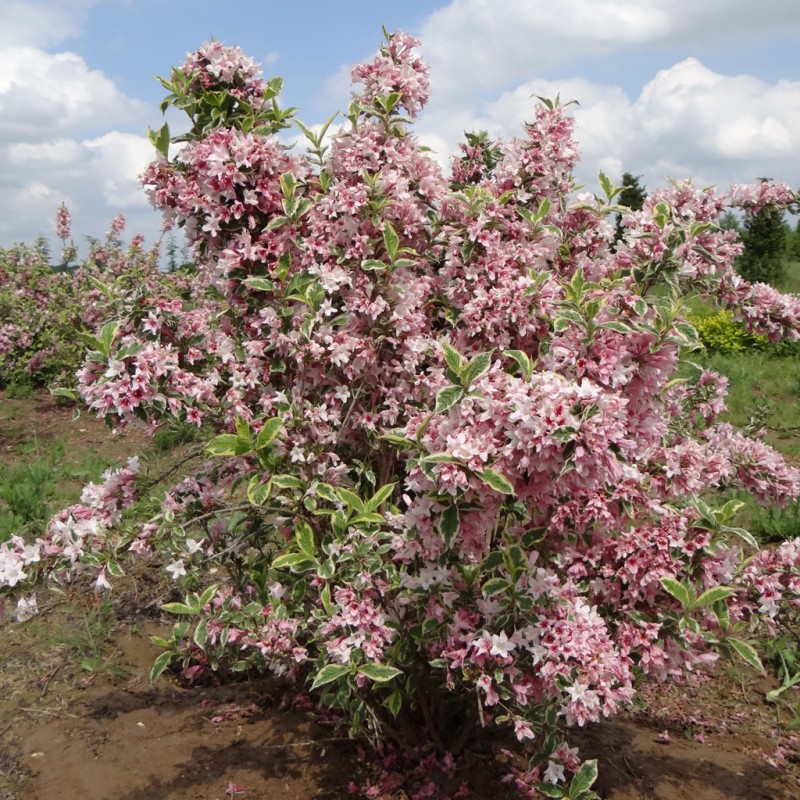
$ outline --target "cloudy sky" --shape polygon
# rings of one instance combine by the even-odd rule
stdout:
[[[496,136],[511,137],[531,114],[535,94],[573,100],[582,159],[577,178],[593,186],[599,168],[618,180],[624,170],[639,175],[649,189],[671,178],[688,177],[702,185],[748,182],[765,175],[800,187],[800,12],[796,0],[501,0],[341,0],[272,1],[164,0],[0,0],[0,246],[53,234],[55,208],[63,200],[72,208],[76,237],[101,236],[119,211],[151,240],[160,234],[160,218],[149,208],[136,179],[153,153],[144,133],[162,124],[158,106],[165,92],[153,76],[164,75],[190,51],[211,37],[239,46],[261,63],[266,73],[285,77],[284,104],[301,106],[300,118],[312,125],[347,105],[351,65],[370,57],[381,41],[381,26],[405,29],[422,40],[422,51],[431,68],[432,99],[416,130],[444,163],[465,130],[486,129]]]

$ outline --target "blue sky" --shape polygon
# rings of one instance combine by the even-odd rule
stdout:
[[[483,128],[509,139],[532,112],[533,94],[579,100],[574,112],[583,159],[577,177],[591,186],[599,168],[618,179],[624,170],[640,175],[649,189],[671,178],[691,177],[701,185],[751,181],[764,174],[800,187],[800,13],[794,0],[578,0],[323,1],[215,0],[0,0],[0,246],[53,234],[54,210],[63,199],[72,208],[76,236],[101,236],[116,213],[126,213],[130,231],[141,230],[150,240],[159,236],[160,222],[135,180],[151,155],[145,131],[162,123],[158,106],[164,92],[153,76],[165,73],[210,36],[238,46],[262,64],[266,73],[285,77],[284,104],[300,106],[303,121],[317,124],[348,103],[348,74],[353,64],[369,57],[381,41],[381,26],[406,29],[422,40],[422,54],[431,67],[432,99],[416,130],[445,164],[464,130]]]

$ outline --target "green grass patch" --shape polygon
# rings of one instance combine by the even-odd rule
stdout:
[[[792,356],[780,356],[763,352],[745,352],[726,354],[707,353],[695,354],[693,361],[699,365],[726,376],[729,380],[727,403],[728,411],[720,418],[738,427],[755,431],[763,429],[764,440],[796,465],[800,465],[800,359]],[[766,542],[776,542],[800,536],[800,502],[790,502],[784,507],[759,505],[745,492],[731,493],[745,504],[736,523],[748,529],[759,539]]]
[[[759,428],[759,421],[766,429],[764,440],[796,463],[800,463],[800,360],[789,356],[783,357],[757,352],[747,352],[736,354],[701,354],[694,357],[695,363],[726,376],[729,380],[727,404],[728,410],[721,418],[741,428]]]
[[[782,279],[778,287],[780,291],[787,293],[800,294],[800,261],[791,261],[786,264],[785,272]]]
[[[21,460],[8,464],[0,462],[0,542],[7,541],[13,534],[31,538],[42,534],[49,518],[60,509],[77,501],[84,484],[99,480],[103,472],[110,466],[111,462],[94,452],[87,452],[78,467],[65,462],[65,446],[58,441],[42,451],[38,443],[23,445],[17,449]]]

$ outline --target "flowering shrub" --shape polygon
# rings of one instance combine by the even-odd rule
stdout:
[[[0,388],[12,384],[43,386],[54,382],[74,384],[75,374],[85,352],[85,341],[80,337],[91,334],[104,322],[118,315],[116,303],[131,292],[140,297],[176,296],[186,289],[188,275],[165,276],[159,269],[159,246],[144,250],[144,238],[136,234],[126,248],[119,238],[126,225],[122,214],[114,219],[104,241],[92,242],[88,256],[76,265],[77,249],[71,238],[71,222],[68,209],[62,205],[56,213],[56,230],[64,245],[59,266],[52,266],[45,242],[41,240],[32,246],[20,245],[0,250]]]
[[[691,314],[689,320],[697,332],[699,340],[708,350],[725,354],[741,353],[750,350],[765,350],[770,343],[764,335],[755,335],[748,333],[743,324],[735,320],[731,311],[726,308],[715,313]]]
[[[241,51],[212,42],[200,48],[163,84],[193,122],[183,148],[171,155],[168,127],[150,133],[159,155],[143,177],[152,202],[193,241],[200,271],[191,299],[119,300],[117,320],[104,328],[80,372],[80,394],[96,412],[122,424],[138,419],[153,427],[172,419],[216,428],[205,464],[166,492],[159,513],[143,525],[126,512],[137,490],[136,463],[116,472],[53,520],[47,536],[33,546],[14,539],[0,550],[0,582],[21,595],[45,572],[61,580],[88,569],[103,587],[128,558],[160,558],[173,578],[200,589],[163,608],[179,617],[152,677],[177,660],[191,681],[207,670],[262,668],[307,679],[323,704],[340,710],[350,730],[422,752],[456,753],[489,725],[505,725],[532,748],[530,770],[515,779],[547,797],[589,798],[595,768],[562,742],[562,728],[608,717],[632,696],[637,678],[675,679],[727,652],[760,665],[748,638],[751,623],[788,613],[800,587],[800,544],[788,542],[775,557],[760,556],[751,534],[731,525],[737,504],[717,502],[721,488],[740,486],[765,503],[782,503],[800,492],[800,475],[769,447],[716,421],[725,403],[725,380],[707,371],[688,382],[673,379],[683,354],[698,345],[681,297],[689,291],[726,303],[748,328],[774,339],[799,337],[800,300],[745,282],[731,268],[741,246],[715,223],[726,206],[753,207],[798,199],[787,187],[761,184],[722,195],[681,182],[652,194],[639,212],[614,205],[618,190],[601,174],[601,194],[574,194],[571,174],[578,157],[565,107],[547,101],[535,107],[521,137],[505,143],[472,134],[446,177],[409,130],[428,95],[427,72],[410,37],[398,32],[353,77],[358,85],[342,131],[331,139],[297,122],[309,142],[308,156],[287,150],[274,135],[291,119],[277,104],[278,80],[264,82]],[[227,578],[208,586],[204,567],[226,567]],[[622,214],[623,238],[614,245],[616,214]],[[31,614],[30,598],[21,598],[18,615]]]

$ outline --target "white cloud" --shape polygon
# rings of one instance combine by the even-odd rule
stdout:
[[[2,0],[0,7],[0,48],[14,47],[22,43],[37,47],[51,47],[79,34],[87,12],[99,0]]]
[[[74,164],[79,160],[80,146],[75,140],[67,139],[59,139],[48,142],[33,144],[25,142],[13,144],[8,148],[8,157],[11,165],[27,169],[62,167]]]
[[[144,137],[127,133],[111,132],[96,139],[84,142],[84,146],[91,158],[91,168],[98,180],[98,185],[102,186],[104,199],[110,208],[117,208],[122,211],[134,207],[149,207],[145,195],[138,183],[138,177],[154,156],[154,151],[150,142]]]
[[[0,141],[42,141],[57,135],[93,127],[135,122],[141,123],[151,110],[145,103],[127,98],[103,72],[91,70],[79,55],[67,52],[52,55],[36,48],[26,47],[7,47],[0,50]]]
[[[576,58],[639,48],[643,46],[680,44],[689,41],[713,41],[735,33],[750,36],[770,31],[786,32],[800,29],[796,0],[762,0],[756,5],[737,0],[604,0],[506,0],[500,5],[494,0],[453,0],[448,5],[432,14],[421,28],[423,52],[432,69],[432,83],[440,100],[445,103],[482,91],[512,86],[543,71]]]
[[[800,82],[780,81],[772,85],[748,75],[729,76],[717,74],[692,57],[659,72],[644,85],[639,97],[631,98],[622,89],[576,78],[559,81],[531,80],[466,115],[461,107],[451,120],[442,109],[419,123],[424,137],[437,136],[452,148],[462,130],[487,129],[493,136],[507,139],[521,133],[521,123],[532,118],[536,95],[580,102],[570,110],[576,121],[575,133],[583,159],[576,173],[581,181],[594,184],[598,169],[618,179],[624,170],[643,175],[651,188],[662,184],[668,179],[690,177],[700,185],[753,181],[763,175],[800,186],[800,138],[794,132],[800,130]]]
[[[38,235],[53,236],[55,208],[65,200],[73,212],[75,236],[102,234],[96,229],[122,211],[132,217],[131,225],[140,224],[152,239],[160,228],[158,215],[150,210],[137,178],[153,155],[152,147],[141,133],[155,113],[149,105],[127,96],[105,73],[91,68],[80,54],[66,51],[52,52],[48,50],[80,34],[88,11],[99,0],[0,0],[0,236],[0,242],[29,241]]]
[[[53,235],[55,208],[64,200],[73,214],[73,229],[78,238],[86,232],[98,236],[98,225],[104,225],[120,211],[129,217],[129,228],[144,228],[152,239],[157,235],[160,227],[158,217],[150,208],[137,179],[153,155],[152,146],[145,137],[127,133],[111,132],[99,137],[80,141],[66,138],[42,143],[18,143],[0,151],[0,170],[4,174],[0,220],[0,241],[32,240],[36,235]]]

